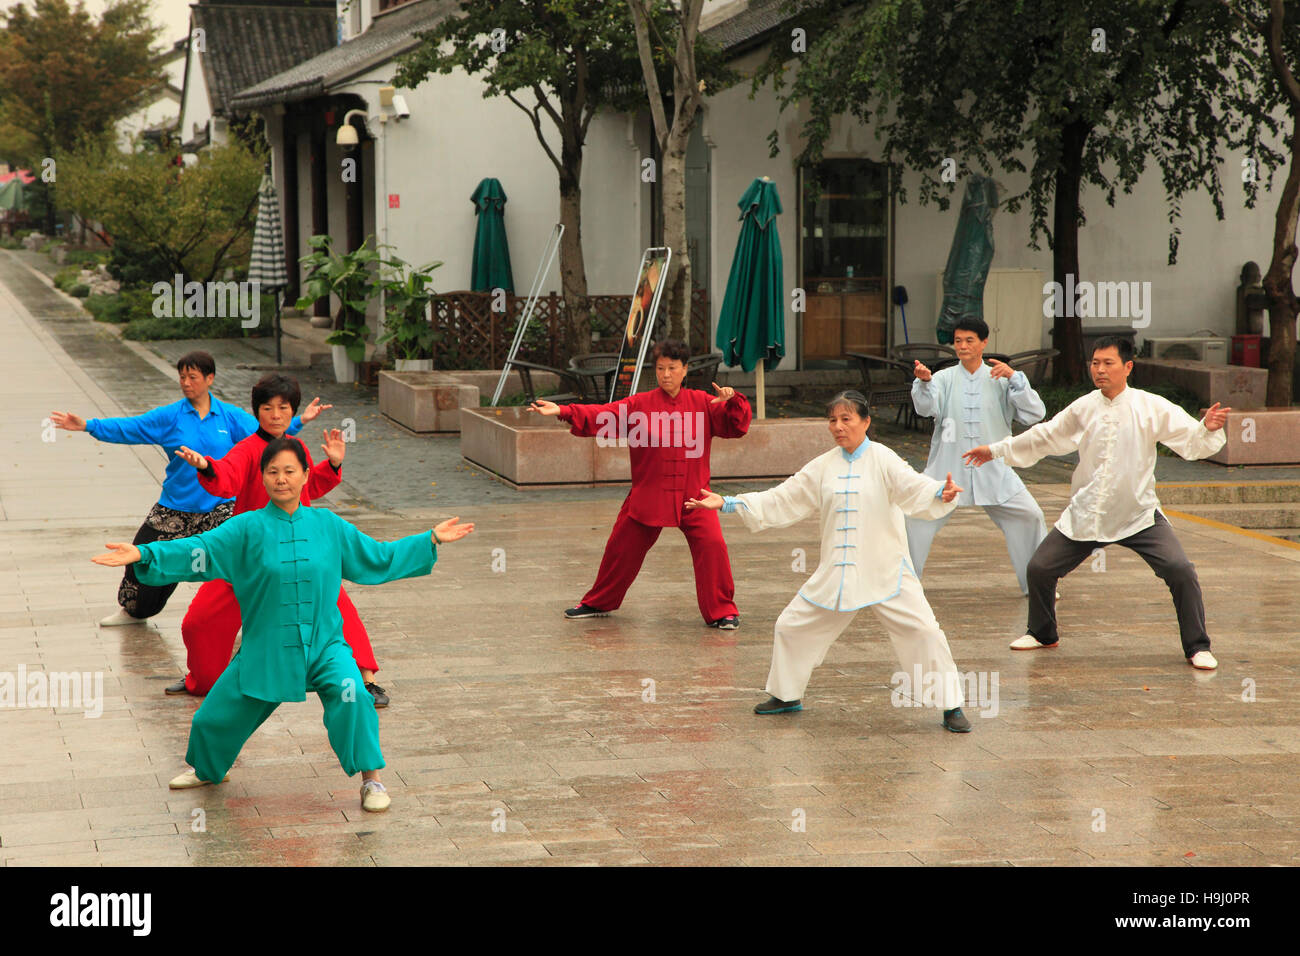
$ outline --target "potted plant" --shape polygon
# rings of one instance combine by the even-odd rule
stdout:
[[[427,315],[430,300],[434,295],[431,272],[442,265],[441,261],[433,262],[419,268],[411,268],[407,262],[395,256],[386,262],[393,270],[384,278],[385,333],[377,340],[377,344],[391,344],[398,371],[432,371],[432,345],[442,338],[442,333],[435,332]]]
[[[303,294],[296,302],[297,309],[306,309],[316,299],[332,294],[340,300],[340,308],[334,319],[334,329],[325,341],[332,346],[335,373],[337,382],[355,382],[358,364],[364,360],[366,342],[369,332],[366,320],[367,305],[382,289],[383,282],[370,267],[375,263],[384,264],[381,256],[371,244],[371,236],[358,249],[342,254],[335,250],[329,235],[315,235],[308,240],[314,252],[299,259],[310,270],[304,279]]]

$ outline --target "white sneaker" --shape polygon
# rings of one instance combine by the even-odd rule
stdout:
[[[1218,665],[1216,658],[1208,651],[1203,650],[1195,653],[1188,661],[1194,668],[1205,670],[1212,670],[1217,669]]]
[[[1030,634],[1027,634],[1010,643],[1010,648],[1014,650],[1032,650],[1046,648],[1053,648],[1057,647],[1059,642],[1045,645],[1039,642],[1037,638]]]
[[[100,626],[109,627],[144,623],[148,618],[138,618],[129,614],[123,609],[119,607],[116,612],[102,619],[98,622]]]
[[[382,783],[376,780],[365,780],[361,788],[362,809],[369,812],[381,812],[387,810],[391,803],[391,799]]]
[[[169,783],[169,789],[187,789],[210,785],[210,781],[201,780],[197,775],[195,771],[191,768],[174,778]],[[228,773],[223,777],[222,782],[226,782],[229,778]]]

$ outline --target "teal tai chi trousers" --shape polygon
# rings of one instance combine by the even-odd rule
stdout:
[[[359,772],[382,769],[385,764],[380,746],[378,718],[372,695],[367,691],[348,644],[338,641],[331,643],[308,664],[306,690],[317,693],[324,708],[323,720],[330,744],[349,777]],[[281,702],[259,700],[240,693],[240,655],[236,655],[212,688],[193,717],[186,758],[200,779],[218,784],[234,762],[246,741],[277,708]]]

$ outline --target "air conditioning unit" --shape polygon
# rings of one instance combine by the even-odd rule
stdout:
[[[1182,338],[1153,338],[1145,340],[1151,345],[1151,357],[1156,359],[1187,360],[1201,361],[1208,364],[1223,365],[1228,364],[1228,339],[1213,337],[1184,337]]]

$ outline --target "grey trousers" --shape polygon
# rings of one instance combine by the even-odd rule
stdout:
[[[1027,632],[1043,644],[1055,644],[1059,638],[1055,613],[1055,593],[1057,581],[1076,567],[1095,550],[1113,543],[1126,547],[1137,553],[1168,586],[1175,606],[1184,653],[1189,658],[1199,651],[1211,649],[1206,627],[1202,594],[1194,567],[1183,551],[1167,519],[1157,509],[1154,525],[1116,542],[1074,541],[1053,528],[1035,551],[1027,570],[1029,589]]]

